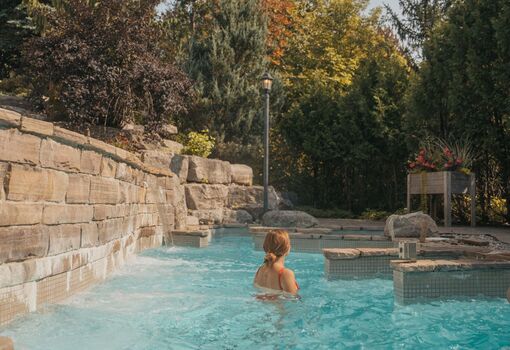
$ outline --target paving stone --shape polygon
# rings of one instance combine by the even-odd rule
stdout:
[[[107,157],[103,157],[102,159],[101,166],[101,176],[106,177],[115,177],[116,174],[117,164],[113,159]]]
[[[55,255],[70,251],[75,250],[80,248],[81,238],[81,225],[58,225],[56,226],[51,226],[47,227],[49,234],[49,248],[48,255]]]
[[[223,209],[227,201],[228,191],[228,186],[217,184],[213,185],[199,184],[187,184],[183,187],[185,188],[186,201],[188,209],[195,210]]]
[[[43,212],[42,223],[48,225],[53,225],[71,223],[83,223],[92,221],[93,215],[93,206],[87,205],[80,205],[58,204],[50,204],[44,206]]]
[[[50,139],[42,140],[40,157],[41,167],[50,168],[58,170],[62,170],[68,172],[76,172],[80,171],[81,150],[62,144],[56,142]]]
[[[0,204],[0,226],[30,225],[39,224],[42,220],[43,204],[28,203],[4,202]]]
[[[117,204],[119,199],[119,182],[114,179],[98,177],[93,177],[91,180],[90,196],[89,200],[91,204]]]
[[[90,177],[86,175],[78,174],[69,174],[69,184],[67,193],[66,198],[66,202],[72,204],[86,204],[89,202],[90,186]]]
[[[98,175],[101,169],[102,155],[93,151],[83,150],[81,155],[80,172],[94,175]]]
[[[54,129],[54,137],[58,139],[62,142],[65,143],[72,145],[82,146],[87,144],[88,143],[88,139],[85,135],[62,128],[55,126]]]
[[[99,234],[98,227],[97,223],[93,222],[94,223],[89,223],[81,224],[81,241],[80,246],[83,248],[97,246],[99,242]]]
[[[52,123],[26,117],[21,117],[21,131],[26,132],[35,133],[48,136],[53,136],[54,126]]]
[[[67,173],[27,166],[12,164],[7,189],[7,199],[15,201],[43,201],[60,202],[64,201],[68,187],[69,181]]]
[[[0,227],[0,263],[23,260],[28,258],[41,257],[45,257],[48,251],[49,238],[48,231],[38,224],[37,226],[24,226]]]
[[[232,179],[232,183],[235,183],[240,185],[251,186],[253,183],[253,172],[252,168],[246,165],[240,164],[231,164]]]
[[[9,130],[0,129],[0,160],[4,161],[20,163],[25,163],[35,165],[39,165],[39,158],[41,142],[41,138],[32,135],[20,133],[17,129],[7,129]]]
[[[194,182],[212,184],[229,184],[231,181],[231,167],[229,162],[214,159],[210,159],[193,156],[188,157],[189,163],[187,182]]]
[[[21,114],[17,113],[17,112],[1,108],[0,109],[0,125],[4,125],[11,127],[19,127],[21,120]]]

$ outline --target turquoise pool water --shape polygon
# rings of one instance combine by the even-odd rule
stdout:
[[[510,349],[510,305],[504,299],[450,301],[404,306],[394,305],[391,279],[379,279],[339,281],[327,282],[323,276],[323,257],[319,254],[305,254],[291,253],[287,263],[295,272],[302,289],[300,301],[261,302],[254,298],[255,292],[252,286],[252,277],[264,254],[253,250],[250,236],[225,236],[215,237],[210,247],[205,249],[183,248],[163,248],[146,252],[102,284],[72,298],[64,304],[49,307],[42,311],[19,319],[0,332],[13,338],[17,349],[71,350],[92,349],[353,349]]]

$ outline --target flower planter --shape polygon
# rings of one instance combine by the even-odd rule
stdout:
[[[471,226],[475,226],[476,222],[475,215],[476,200],[475,199],[475,174],[466,175],[460,172],[440,171],[442,172],[429,172],[409,174],[407,178],[407,206],[408,212],[411,212],[411,195],[444,195],[444,227],[451,227],[451,196],[454,194],[468,194],[472,197],[471,204]]]

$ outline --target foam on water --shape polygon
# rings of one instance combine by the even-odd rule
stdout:
[[[146,252],[102,284],[72,298],[65,303],[53,306],[15,321],[0,333],[14,338],[16,349],[136,349],[336,349],[351,348],[382,349],[427,349],[431,348],[472,349],[500,349],[510,346],[510,305],[502,299],[454,300],[402,306],[394,305],[391,279],[348,280],[329,282],[323,278],[323,257],[319,254],[290,254],[286,265],[294,269],[301,287],[301,300],[264,302],[256,299],[257,291],[252,287],[253,276],[263,257],[263,253],[253,250],[250,237],[216,237],[211,246],[205,249],[183,248],[164,248]]]

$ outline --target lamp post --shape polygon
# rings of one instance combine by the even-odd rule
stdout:
[[[264,92],[264,98],[265,102],[264,109],[264,116],[265,120],[264,131],[264,171],[263,175],[264,189],[264,213],[268,211],[269,207],[269,196],[268,192],[269,180],[269,100],[272,83],[273,79],[267,71],[262,77],[261,81]]]

